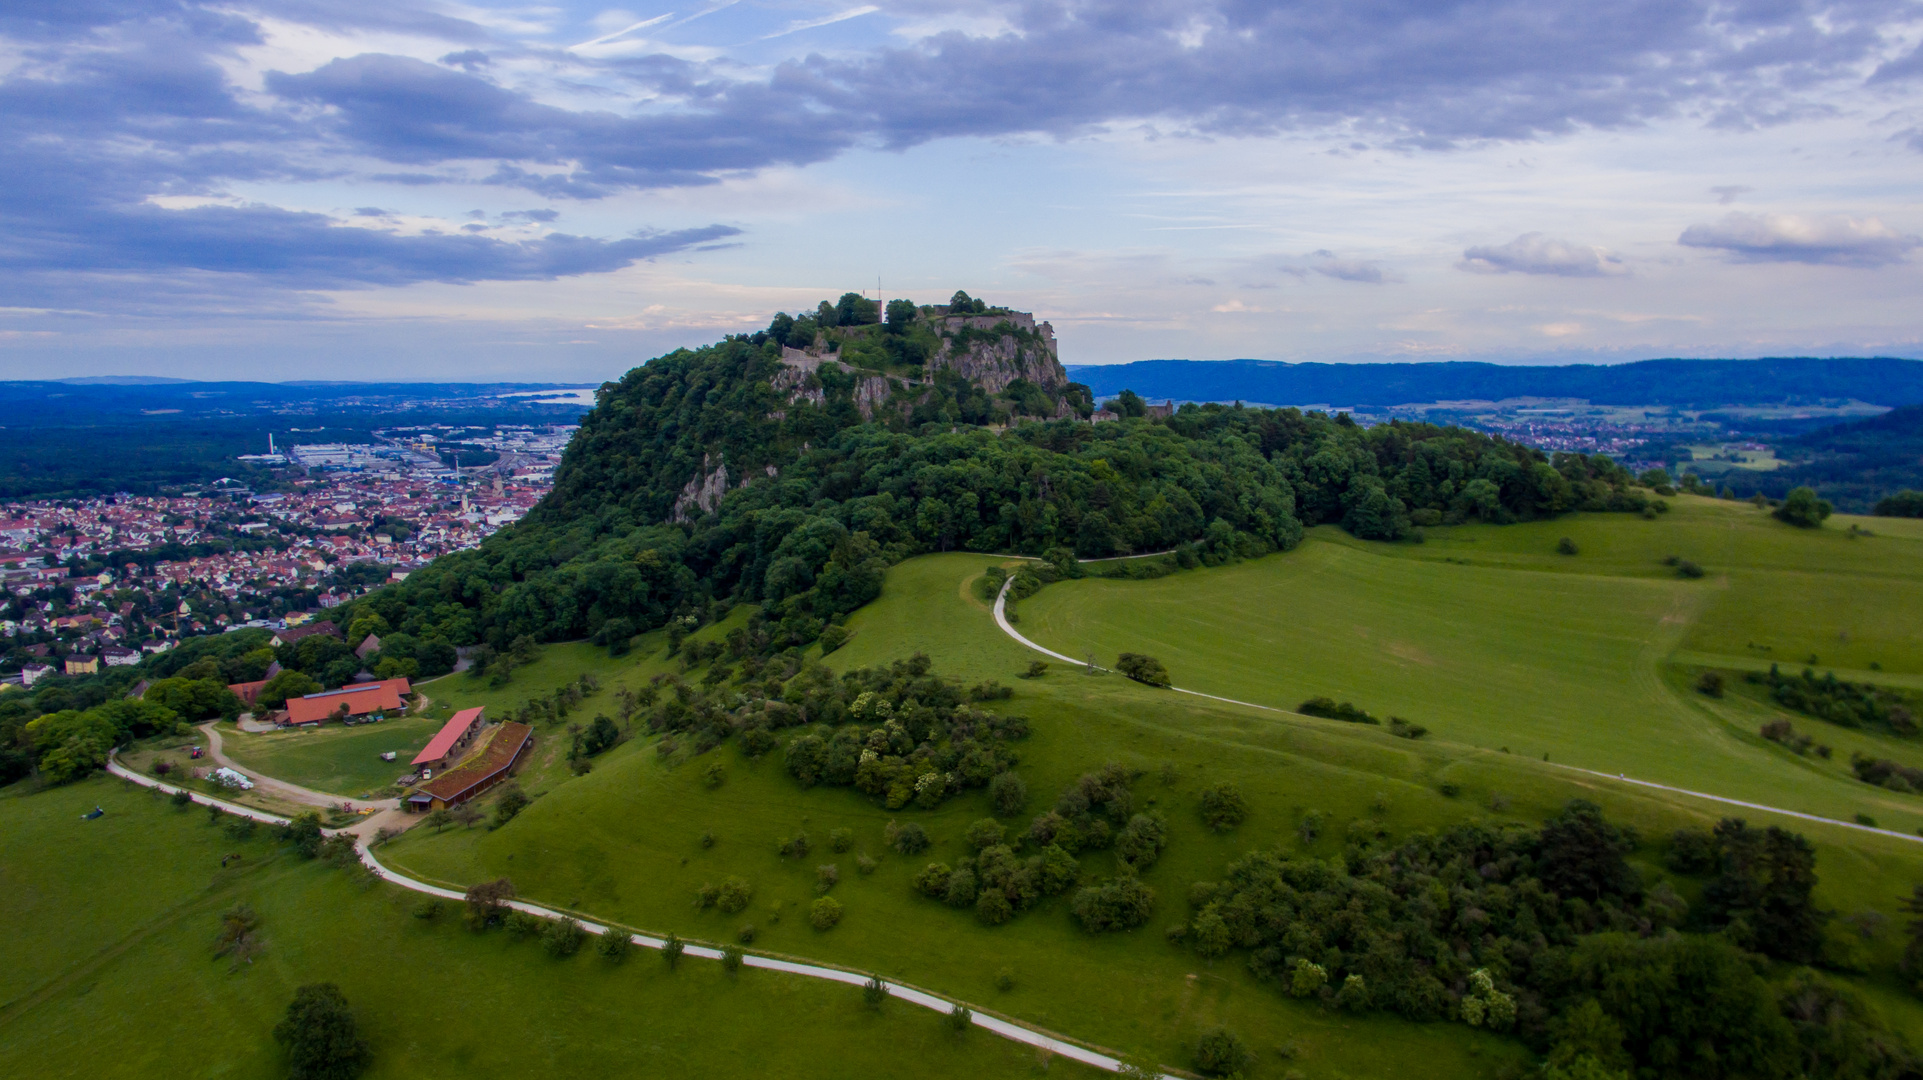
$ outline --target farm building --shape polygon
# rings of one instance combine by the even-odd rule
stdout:
[[[409,682],[405,677],[337,689],[290,699],[286,703],[286,724],[318,723],[342,716],[353,718],[379,713],[396,712],[405,708],[404,697],[412,692]]]
[[[426,770],[430,775],[441,772],[452,762],[456,761],[485,726],[484,707],[476,707],[457,712],[429,742],[425,748],[413,759],[412,764],[417,770]]]
[[[506,722],[488,730],[479,749],[465,762],[419,786],[405,798],[405,805],[411,811],[437,810],[469,801],[508,777],[532,744],[533,728],[517,722]]]

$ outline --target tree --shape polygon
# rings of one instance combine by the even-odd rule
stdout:
[[[1912,894],[1900,902],[1901,910],[1914,917],[1905,925],[1908,940],[1900,962],[1900,969],[1908,979],[1913,993],[1923,996],[1923,885],[1913,886]]]
[[[954,1004],[947,1015],[947,1019],[950,1029],[957,1034],[965,1034],[972,1025],[972,1011],[959,1002]]]
[[[1013,772],[1004,772],[995,776],[989,786],[989,794],[996,816],[1006,818],[1020,813],[1027,804],[1028,792],[1025,782]]]
[[[531,801],[519,784],[511,782],[505,786],[494,807],[494,820],[496,828],[505,825],[529,805]]]
[[[1148,685],[1159,687],[1168,687],[1171,681],[1166,670],[1160,661],[1153,657],[1142,654],[1122,653],[1118,659],[1116,669],[1129,678]]]
[[[1159,813],[1134,814],[1125,826],[1117,832],[1112,844],[1116,856],[1139,872],[1147,870],[1158,860],[1167,843],[1166,822]]]
[[[1800,486],[1788,492],[1782,505],[1773,513],[1778,519],[1795,526],[1805,528],[1819,527],[1826,518],[1831,515],[1833,509],[1830,503],[1819,498],[1815,490],[1807,486]]]
[[[1072,912],[1084,928],[1091,932],[1121,931],[1141,926],[1152,912],[1155,892],[1132,875],[1125,875],[1098,886],[1084,887],[1076,893],[1072,903]]]
[[[1876,504],[1873,513],[1878,516],[1899,517],[1923,517],[1923,491],[1905,489],[1882,499]]]
[[[274,1039],[286,1049],[289,1060],[289,1073],[293,1080],[350,1080],[365,1068],[370,1058],[369,1048],[358,1034],[355,1018],[344,996],[334,983],[306,984],[297,990],[284,1018],[274,1029]]]
[[[569,958],[578,951],[587,935],[577,920],[565,916],[550,922],[542,936],[542,948],[551,956],[557,959]]]
[[[508,878],[503,877],[492,881],[480,883],[470,887],[464,897],[466,906],[465,919],[470,928],[478,931],[486,929],[501,922],[509,910],[507,902],[515,897],[514,887]]]
[[[261,919],[251,906],[242,902],[222,912],[215,950],[217,956],[230,957],[236,965],[245,962],[249,964],[260,949],[257,931]]]
[[[1238,825],[1247,817],[1247,803],[1237,787],[1232,782],[1222,781],[1204,790],[1200,800],[1200,808],[1205,823],[1214,831],[1225,831]]]
[[[1198,1071],[1211,1076],[1226,1076],[1238,1073],[1254,1061],[1254,1057],[1240,1038],[1225,1028],[1216,1028],[1199,1037],[1193,1052],[1193,1060]]]
[[[1742,819],[1723,819],[1714,832],[1722,872],[1703,889],[1703,905],[1712,925],[1730,927],[1739,944],[1792,963],[1812,963],[1822,955],[1824,922],[1829,918],[1815,907],[1812,895],[1816,882],[1814,849],[1804,837],[1773,825],[1766,830],[1751,830]]]
[[[878,974],[874,974],[863,986],[862,991],[864,1004],[871,1009],[879,1009],[889,995],[886,985],[880,978]]]
[[[596,950],[604,959],[617,964],[625,961],[633,951],[634,945],[631,935],[621,930],[610,927],[601,934]]]
[[[670,970],[676,969],[679,961],[685,951],[685,943],[676,935],[670,932],[664,940],[661,949],[661,957]]]
[[[919,308],[912,300],[896,299],[888,302],[885,311],[888,331],[897,334],[904,333],[908,327],[919,315]]]
[[[737,945],[731,944],[723,947],[720,959],[724,972],[731,976],[737,975],[744,963],[745,955],[743,950]]]
[[[812,926],[819,931],[831,929],[837,925],[842,918],[843,908],[839,901],[829,896],[823,896],[813,902],[810,908],[809,920]]]
[[[746,879],[736,876],[729,876],[723,883],[718,892],[717,899],[717,906],[723,913],[734,914],[746,909],[752,898],[753,888]]]
[[[431,811],[423,820],[423,824],[433,827],[437,833],[443,831],[445,827],[453,822],[453,817],[445,807]]]
[[[1633,830],[1606,822],[1598,805],[1579,799],[1570,801],[1561,813],[1546,823],[1541,832],[1538,870],[1544,885],[1561,896],[1581,898],[1592,903],[1605,897],[1634,899],[1641,894],[1640,878],[1623,858],[1636,848],[1637,840]]]
[[[620,733],[613,721],[604,715],[597,715],[583,734],[581,745],[582,752],[589,756],[595,756],[614,746],[620,739]]]
[[[319,854],[324,837],[318,812],[307,811],[295,816],[282,831],[283,839],[292,843],[297,851],[305,857],[312,858]]]
[[[267,682],[256,696],[256,704],[263,709],[271,710],[282,708],[288,699],[319,692],[323,689],[320,683],[303,671],[290,668],[280,672]]]

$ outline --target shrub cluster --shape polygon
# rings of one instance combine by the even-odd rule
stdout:
[[[1814,754],[1826,760],[1834,753],[1829,745],[1816,743],[1809,735],[1796,732],[1790,720],[1780,718],[1761,725],[1759,733],[1765,739],[1779,744],[1800,755]]]
[[[1748,681],[1767,685],[1772,699],[1783,706],[1845,727],[1881,729],[1902,736],[1914,735],[1920,730],[1908,698],[1885,688],[1839,680],[1832,671],[1820,678],[1808,667],[1798,676],[1785,676],[1773,663],[1768,674],[1752,673]]]
[[[785,768],[806,787],[821,784],[856,787],[894,810],[913,804],[932,809],[963,790],[985,787],[1017,763],[1009,744],[1026,736],[1029,725],[1024,717],[1008,717],[965,706],[955,686],[930,674],[928,658],[919,654],[888,668],[860,669],[835,680],[822,669],[812,680],[804,671],[805,688],[792,687],[781,702],[768,702],[759,712],[770,720],[821,720],[831,728],[797,736],[786,748]]]
[[[1251,970],[1291,995],[1318,998],[1335,1008],[1389,1012],[1419,1020],[1454,1019],[1499,1030],[1514,1028],[1567,1076],[1632,1071],[1638,1076],[1895,1076],[1916,1065],[1908,1049],[1848,993],[1806,975],[1778,988],[1766,983],[1745,948],[1797,965],[1820,959],[1824,916],[1813,906],[1814,854],[1807,841],[1782,829],[1757,830],[1730,819],[1711,832],[1679,833],[1668,846],[1671,869],[1708,878],[1694,910],[1664,883],[1648,890],[1624,857],[1638,844],[1634,833],[1605,821],[1597,807],[1577,800],[1540,828],[1463,826],[1382,848],[1365,829],[1335,861],[1258,851],[1233,863],[1221,883],[1199,883],[1191,889],[1192,918],[1170,934],[1204,957],[1245,949]]]
[[[1337,703],[1331,698],[1318,696],[1305,701],[1299,706],[1297,711],[1305,715],[1354,723],[1373,724],[1381,724],[1380,720],[1365,710],[1348,702]]]
[[[1873,758],[1853,752],[1851,761],[1853,773],[1862,781],[1895,791],[1905,793],[1923,790],[1923,769],[1903,765],[1887,759]]]

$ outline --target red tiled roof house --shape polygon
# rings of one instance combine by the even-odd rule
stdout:
[[[351,718],[386,712],[397,712],[405,708],[404,697],[412,692],[408,681],[405,677],[347,687],[291,699],[286,702],[287,724],[318,723],[344,715]]]

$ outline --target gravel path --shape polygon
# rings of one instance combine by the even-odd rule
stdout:
[[[1915,843],[1923,843],[1923,836],[1915,835],[1727,797],[1604,772],[1550,762],[1553,767],[1611,781],[1689,796],[1732,806],[1875,834]],[[1005,617],[1005,604],[1008,591],[1013,582],[1012,578],[1005,583],[997,597],[993,610],[995,622],[1007,635],[1026,647],[1047,656],[1083,667],[1088,661],[1067,656],[1042,647],[1019,633]],[[1170,686],[1173,691],[1269,712],[1296,715],[1293,711]]]

